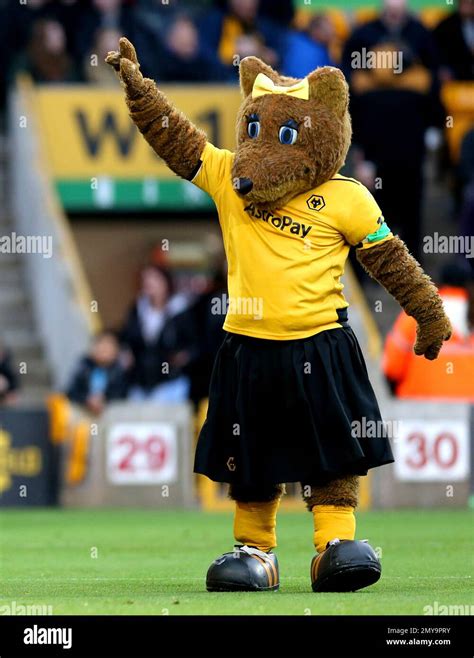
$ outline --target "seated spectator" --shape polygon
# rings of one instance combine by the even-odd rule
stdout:
[[[461,190],[464,191],[467,186],[474,184],[474,127],[464,135],[461,143],[460,154],[458,166],[458,174]]]
[[[233,68],[239,63],[239,59],[251,54],[261,57],[272,66],[278,66],[281,60],[286,46],[285,42],[286,32],[277,24],[266,18],[259,16],[259,0],[228,0],[224,11],[216,10],[205,15],[201,25],[201,32],[208,47],[213,54],[217,53],[220,61],[235,75]],[[246,46],[246,51],[241,53],[242,46]],[[249,44],[253,45],[249,52]]]
[[[255,56],[268,63],[274,60],[274,52],[266,47],[260,36],[256,33],[252,33],[250,34],[243,34],[237,37],[235,42],[236,50],[240,59],[242,59],[248,56]]]
[[[474,362],[473,299],[469,273],[466,269],[455,263],[445,267],[442,273],[442,284],[439,290],[445,309],[453,328],[452,336],[443,346],[436,361],[428,361],[424,357],[415,355],[413,349],[416,338],[416,323],[414,319],[401,312],[386,340],[383,357],[383,371],[394,394],[399,398],[422,399],[440,399],[447,398],[474,402],[474,388],[473,384]]]
[[[278,0],[278,3],[273,0],[260,0],[259,7],[259,15],[266,17],[277,23],[278,23],[285,27],[289,26],[293,20],[295,12],[295,4],[294,0]]]
[[[113,69],[105,63],[105,58],[110,50],[117,50],[121,32],[114,28],[101,28],[96,33],[92,50],[86,57],[83,64],[83,74],[86,81],[105,86],[118,86],[118,78]]]
[[[227,308],[226,303],[228,299],[227,291],[226,262],[221,260],[214,264],[211,276],[207,278],[206,285],[185,311],[177,316],[175,320],[176,330],[185,360],[183,358],[183,369],[190,379],[190,398],[196,406],[204,399],[208,397],[211,375],[216,355],[219,348],[224,340],[225,334],[222,328]]]
[[[157,69],[156,76],[160,81],[183,82],[200,82],[222,80],[226,79],[226,72],[215,56],[202,49],[197,29],[191,19],[184,15],[180,15],[172,22],[165,34],[163,52],[157,55]]]
[[[469,240],[471,245],[474,240],[474,181],[465,187],[462,200],[459,224],[460,222],[459,234],[465,238],[466,244]],[[472,252],[465,255],[466,260],[474,276],[474,258]]]
[[[36,82],[45,83],[58,83],[73,82],[78,80],[78,74],[73,60],[67,52],[66,41],[66,35],[63,27],[58,21],[46,18],[41,19],[34,23],[30,40],[25,53],[19,56],[13,66],[14,71],[23,71],[29,73]]]
[[[460,158],[458,168],[458,181],[460,196],[460,227],[459,234],[469,240],[474,240],[474,139],[474,128],[466,133],[462,141],[461,146]],[[474,275],[474,258],[472,252],[469,257],[466,253],[466,259],[470,266]]]
[[[278,0],[277,2],[274,0],[260,0],[259,5],[259,15],[267,18],[286,27],[292,23],[295,11],[293,0]],[[227,0],[214,0],[214,4],[225,12],[227,6]]]
[[[133,8],[122,2],[122,0],[91,0],[88,6],[82,8],[76,27],[74,43],[74,53],[78,61],[82,61],[92,48],[95,36],[100,29],[113,29],[119,31],[121,35],[128,36],[133,23]]]
[[[0,72],[0,112],[2,108],[2,93],[5,94],[7,84],[13,80],[15,73],[19,70],[28,70],[25,54],[33,32],[33,26],[41,19],[47,19],[51,21],[60,23],[66,35],[67,49],[70,55],[70,46],[80,10],[80,0],[31,0],[20,2],[12,2],[8,0],[0,0],[0,54],[2,65]]]
[[[303,78],[311,71],[320,66],[334,65],[330,56],[329,49],[335,37],[335,32],[332,23],[328,17],[321,14],[313,17],[310,22],[306,31],[302,32],[292,31],[289,35],[287,41],[287,48],[282,67],[283,71],[286,75],[298,78]]]
[[[33,26],[38,20],[47,19],[59,22],[65,29],[69,37],[69,31],[77,17],[80,9],[78,0],[29,0],[25,2],[0,2],[0,25],[5,29],[4,34],[8,48],[13,52],[18,52],[25,50],[31,37]]]
[[[354,133],[353,141],[360,149],[365,159],[376,165],[376,178],[382,183],[375,188],[374,195],[392,229],[397,231],[415,257],[420,258],[422,202],[423,194],[423,166],[425,155],[425,132],[430,127],[444,126],[445,115],[439,99],[437,72],[437,57],[433,37],[415,17],[409,14],[407,0],[383,0],[380,16],[356,29],[345,44],[342,62],[342,66],[351,87],[351,110]]]
[[[18,389],[17,377],[14,373],[11,362],[11,355],[9,351],[0,344],[0,404],[10,404],[15,402],[17,398],[16,393]]]
[[[128,396],[133,400],[149,400],[169,402],[180,402],[188,399],[189,389],[189,378],[184,375],[182,370],[188,359],[186,352],[182,349],[178,339],[175,321],[176,316],[186,309],[187,301],[183,295],[173,295],[173,286],[171,277],[167,269],[154,265],[149,265],[141,272],[141,290],[129,313],[121,333],[121,341],[129,349],[131,358],[131,388]]]
[[[474,80],[474,5],[473,0],[457,0],[457,9],[446,18],[434,29],[433,34],[439,50],[441,64],[440,77],[443,82],[451,80],[470,81]]]
[[[132,21],[129,16],[126,36],[131,40],[139,54],[141,69],[144,77],[159,79],[158,67],[161,47],[164,41],[168,24],[176,17],[177,13],[188,12],[188,6],[192,0],[170,0],[165,4],[160,0],[138,0],[134,3]]]
[[[71,401],[84,406],[88,411],[94,414],[100,414],[104,409],[107,402],[125,398],[128,386],[128,380],[126,371],[119,359],[120,347],[118,339],[114,332],[106,330],[101,332],[95,337],[89,354],[81,360],[68,388],[66,394]]]

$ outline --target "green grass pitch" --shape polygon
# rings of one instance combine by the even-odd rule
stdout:
[[[281,586],[279,592],[257,593],[206,593],[205,574],[211,560],[232,547],[232,518],[230,514],[192,511],[112,510],[41,510],[3,510],[0,514],[0,605],[51,605],[53,614],[146,614],[155,615],[226,614],[283,615],[422,614],[426,605],[469,605],[472,601],[472,566],[473,514],[466,510],[440,511],[373,511],[358,514],[358,538],[366,538],[382,552],[383,575],[378,584],[360,592],[345,594],[312,594],[308,570],[312,554],[312,518],[308,513],[280,512],[278,522]]]

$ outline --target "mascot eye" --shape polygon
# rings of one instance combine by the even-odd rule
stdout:
[[[250,138],[254,139],[257,138],[260,132],[260,122],[256,120],[253,120],[248,123],[247,131]]]
[[[291,145],[295,143],[297,139],[298,135],[298,131],[294,128],[287,126],[282,126],[279,131],[279,140],[281,144],[287,145]]]

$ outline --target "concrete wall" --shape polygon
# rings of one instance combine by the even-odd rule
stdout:
[[[396,465],[388,465],[374,470],[371,477],[372,493],[372,506],[376,508],[387,508],[410,507],[420,508],[441,507],[463,507],[467,505],[471,487],[472,468],[470,463],[474,436],[471,407],[467,404],[444,402],[408,401],[384,400],[381,409],[384,420],[395,421],[419,420],[426,430],[430,425],[453,431],[454,435],[459,434],[459,429],[465,428],[468,439],[467,451],[463,460],[467,475],[461,479],[451,478],[448,473],[444,478],[440,473],[442,479],[421,481],[401,480],[397,473]],[[396,436],[391,440],[396,460],[402,458],[397,449],[401,438]],[[410,452],[418,461],[417,446]],[[427,451],[429,459],[430,447]],[[419,477],[414,471],[414,477]],[[431,433],[427,430],[427,436]]]
[[[73,446],[65,443],[63,453],[63,483],[60,498],[61,504],[68,507],[143,507],[162,508],[187,507],[195,505],[192,470],[193,419],[191,407],[185,404],[171,405],[136,403],[111,403],[99,420],[88,417],[79,408],[74,408],[75,422],[87,420],[91,428],[91,435],[87,459],[87,470],[84,480],[77,484],[67,483],[66,476]],[[143,439],[149,436],[149,428],[154,428],[156,434],[160,432],[159,428],[162,423],[176,432],[176,440],[172,444],[176,467],[174,475],[162,478],[158,469],[153,472],[143,466]],[[132,456],[129,472],[132,482],[116,483],[117,469],[111,469],[111,461],[117,464],[117,454],[112,452],[111,434],[121,427],[121,436],[126,442],[129,437],[135,438],[138,448],[133,455],[130,446],[125,446],[126,452],[121,451],[122,459],[127,453]],[[150,477],[156,477],[152,483],[145,480]],[[146,433],[141,432],[143,427],[147,428]]]

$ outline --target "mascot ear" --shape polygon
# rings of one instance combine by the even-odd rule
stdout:
[[[253,56],[248,56],[241,60],[239,68],[240,80],[240,85],[243,96],[246,97],[252,93],[253,85],[258,74],[263,73],[269,77],[274,83],[278,82],[279,78],[278,74],[268,65],[258,58]]]
[[[340,117],[343,117],[346,112],[348,107],[349,97],[348,85],[341,70],[334,67],[327,66],[316,69],[308,75],[310,94],[310,98],[319,101]]]

